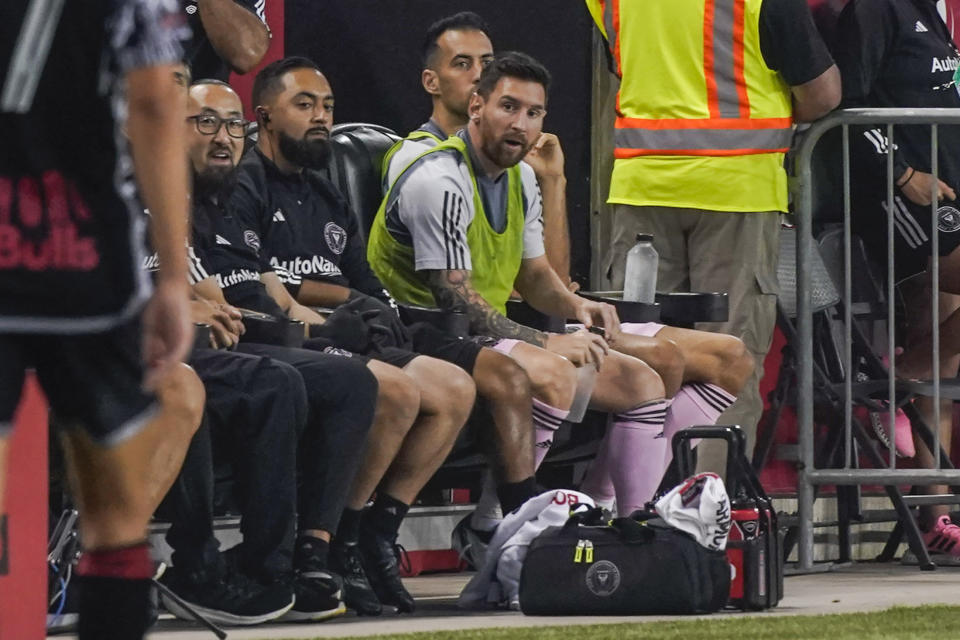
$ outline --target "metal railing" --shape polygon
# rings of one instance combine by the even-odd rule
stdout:
[[[797,407],[800,464],[798,482],[799,522],[798,571],[813,570],[814,534],[813,507],[816,485],[904,485],[948,485],[960,482],[960,470],[942,468],[939,433],[941,389],[939,351],[939,265],[937,178],[938,174],[938,125],[960,125],[960,109],[858,109],[838,111],[811,125],[795,149],[792,186],[797,218],[798,374]],[[895,324],[894,219],[894,154],[888,152],[886,159],[886,235],[889,246],[886,275],[887,356],[889,360],[888,403],[888,463],[886,468],[862,469],[854,467],[852,421],[853,387],[852,314],[850,125],[877,125],[886,128],[886,149],[895,149],[895,125],[929,125],[931,136],[931,172],[934,177],[931,210],[932,298],[932,366],[931,395],[935,399],[932,424],[935,467],[931,469],[897,469],[894,428],[897,402]],[[811,163],[816,145],[826,133],[838,127],[842,128],[844,274],[843,283],[844,435],[845,457],[841,468],[814,468],[814,324],[811,300],[811,270],[816,249],[813,245],[813,169]]]

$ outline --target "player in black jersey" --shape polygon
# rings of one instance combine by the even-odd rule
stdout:
[[[81,639],[141,639],[147,623],[148,592],[154,569],[146,543],[147,522],[180,465],[185,447],[175,439],[180,427],[164,412],[157,413],[152,393],[177,369],[191,341],[185,277],[186,181],[182,135],[183,99],[169,80],[185,28],[174,1],[92,0],[83,3],[36,0],[7,0],[0,23],[0,123],[5,139],[0,148],[0,431],[9,428],[27,367],[35,367],[53,411],[71,428],[63,434],[73,493],[80,511],[80,534],[85,550],[75,572],[80,576],[79,633]],[[165,263],[153,292],[138,268],[143,249],[136,190],[127,167],[132,159],[142,197],[160,222],[153,239]]]

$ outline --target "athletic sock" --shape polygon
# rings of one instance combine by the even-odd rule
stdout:
[[[553,442],[554,434],[570,411],[558,408],[534,398],[532,415],[535,431],[535,463],[534,470],[538,469],[548,452]]]
[[[409,509],[409,505],[382,492],[378,492],[373,504],[364,515],[364,523],[381,533],[388,536],[395,536],[399,531],[400,526]]]
[[[300,569],[309,568],[310,571],[321,571],[326,569],[328,564],[329,548],[329,542],[320,538],[308,535],[302,534],[297,539],[294,555],[294,569]]]
[[[521,481],[513,483],[506,483],[500,484],[497,488],[497,493],[502,510],[506,514],[511,512],[536,494],[536,485],[534,477],[531,476]]]
[[[142,542],[118,548],[85,551],[77,566],[79,605],[78,637],[82,640],[141,640],[150,624],[149,603],[151,581],[156,569],[150,557],[148,542]]]
[[[335,538],[336,542],[343,544],[349,544],[359,542],[360,527],[363,511],[345,508],[342,513]]]
[[[670,443],[677,432],[692,426],[713,425],[724,411],[736,401],[736,397],[715,385],[708,383],[691,382],[683,385],[675,395],[666,416],[664,430],[667,446],[665,454],[665,467],[672,461],[672,448]],[[700,440],[693,440],[690,445],[695,447]]]
[[[610,434],[613,429],[608,429],[600,443],[597,452],[586,473],[579,490],[593,498],[597,505],[611,510],[615,503],[615,489],[610,474],[607,451]]]
[[[627,515],[635,510],[640,509],[652,498],[663,476],[666,441],[664,437],[663,428],[668,403],[664,400],[656,400],[639,405],[631,410],[615,415],[609,430],[606,449],[607,462],[615,489],[618,511],[622,515]]]
[[[487,469],[484,473],[482,489],[478,504],[471,517],[470,526],[477,531],[490,531],[496,528],[503,517],[503,513],[497,493],[497,487],[491,471]]]

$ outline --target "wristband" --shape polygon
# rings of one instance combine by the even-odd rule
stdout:
[[[911,172],[908,178],[902,183],[898,185],[897,184],[898,188],[903,189],[906,185],[915,175],[917,173],[916,170],[911,168]]]

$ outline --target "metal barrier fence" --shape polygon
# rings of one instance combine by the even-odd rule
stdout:
[[[797,394],[800,469],[798,482],[799,520],[798,571],[812,570],[814,549],[813,520],[814,486],[819,485],[947,485],[960,483],[960,470],[943,468],[939,435],[941,387],[939,354],[939,263],[937,178],[938,174],[938,125],[960,125],[960,109],[853,109],[836,112],[813,124],[795,149],[792,186],[797,218],[798,389]],[[886,235],[889,246],[886,275],[887,355],[889,359],[888,394],[888,463],[886,468],[864,469],[854,467],[852,422],[853,386],[852,325],[850,125],[877,125],[886,128],[886,149],[895,149],[895,125],[929,125],[931,134],[931,172],[934,176],[931,211],[932,297],[932,379],[914,387],[927,392],[914,394],[934,397],[933,447],[936,463],[933,469],[897,469],[894,429],[898,392],[903,393],[896,378],[895,309],[894,232],[894,154],[887,152]],[[843,307],[844,419],[844,460],[841,468],[814,468],[814,321],[811,300],[811,275],[816,249],[813,244],[813,168],[811,163],[816,145],[826,133],[838,127],[842,130],[843,216]],[[900,512],[901,518],[911,516]]]

